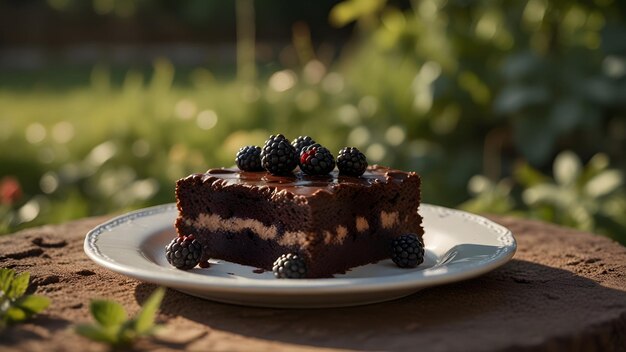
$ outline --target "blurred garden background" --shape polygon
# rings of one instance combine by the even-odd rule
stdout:
[[[174,182],[180,177],[212,167],[231,166],[239,146],[262,143],[271,134],[310,135],[336,153],[343,145],[358,146],[372,162],[422,173],[424,202],[469,210],[539,219],[605,235],[626,243],[626,2],[611,0],[515,0],[511,1],[433,0],[258,1],[32,0],[0,0],[0,233],[99,214],[113,214],[174,200]]]

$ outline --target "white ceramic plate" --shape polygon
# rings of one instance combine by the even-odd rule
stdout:
[[[516,243],[512,234],[509,230],[482,217],[456,210],[426,204],[422,204],[419,211],[424,220],[425,262],[415,269],[399,269],[389,260],[354,268],[347,273],[328,279],[303,279],[297,280],[275,279],[271,272],[258,273],[255,268],[218,260],[211,262],[211,267],[206,269],[196,268],[189,271],[181,271],[170,266],[165,259],[165,246],[175,235],[173,224],[178,212],[174,204],[167,204],[133,212],[120,216],[98,226],[89,232],[85,238],[84,249],[89,257],[101,266],[136,279],[169,287],[195,296],[222,302],[245,305],[271,307],[301,307],[305,308],[351,306],[386,301],[406,296],[426,287],[472,278],[492,270],[510,260],[516,249]]]

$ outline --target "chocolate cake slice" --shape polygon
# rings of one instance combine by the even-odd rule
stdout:
[[[212,169],[203,174],[194,174],[179,180],[176,186],[176,195],[179,214],[175,224],[179,235],[194,235],[205,246],[205,256],[270,270],[274,261],[284,253],[298,253],[305,259],[309,278],[329,277],[353,267],[389,258],[390,240],[405,233],[414,233],[421,237],[423,233],[421,225],[422,219],[418,213],[421,180],[417,173],[400,171],[379,166],[370,166],[361,177],[340,176],[336,170],[326,176],[307,176],[298,171],[292,176],[277,176],[264,172],[248,172],[235,169]]]

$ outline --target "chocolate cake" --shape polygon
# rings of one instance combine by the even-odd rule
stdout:
[[[178,181],[176,185],[176,195],[179,214],[175,224],[179,235],[193,235],[204,247],[204,256],[270,270],[274,261],[284,253],[297,253],[305,259],[309,278],[330,277],[354,267],[389,258],[390,240],[406,233],[415,233],[421,238],[423,232],[418,207],[420,203],[420,176],[413,172],[405,172],[375,165],[369,167],[361,177],[341,176],[336,170],[325,176],[308,176],[298,171],[291,176],[278,176],[263,172],[251,172],[234,169],[211,169],[202,174],[193,174]]]

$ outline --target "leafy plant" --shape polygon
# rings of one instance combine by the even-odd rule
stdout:
[[[580,159],[573,153],[565,150],[556,157],[553,167],[553,180],[527,165],[523,165],[517,169],[516,178],[525,187],[520,197],[524,203],[530,210],[531,216],[588,231],[597,231],[608,235],[617,234],[620,228],[626,226],[624,215],[626,211],[626,195],[623,188],[623,173],[619,170],[609,168],[609,161],[606,155],[598,154],[591,158],[587,164],[583,165]]]
[[[420,171],[424,177],[424,199],[445,204],[459,204],[465,195],[462,189],[473,175],[483,172],[493,181],[511,175],[513,163],[522,159],[543,172],[547,171],[554,156],[567,148],[581,157],[600,152],[609,155],[618,167],[624,167],[623,136],[614,131],[623,130],[625,121],[623,112],[625,65],[624,46],[618,40],[624,33],[624,3],[589,1],[465,1],[422,0],[401,4],[382,0],[347,0],[337,4],[330,13],[331,23],[340,26],[354,21],[360,36],[359,46],[351,47],[348,54],[340,58],[341,72],[351,88],[349,94],[374,97],[379,103],[375,115],[361,119],[363,127],[370,132],[367,144],[379,143],[389,151],[385,161]],[[384,142],[384,129],[393,123],[405,129],[405,141],[396,148]]]
[[[17,275],[13,269],[0,268],[0,329],[9,324],[21,322],[46,309],[50,305],[50,300],[46,297],[39,295],[25,295],[29,282],[30,274],[26,272]]]
[[[95,341],[106,343],[113,346],[120,346],[129,345],[141,337],[151,335],[157,327],[154,322],[157,311],[164,296],[165,288],[158,288],[148,299],[143,306],[140,312],[134,318],[129,319],[126,311],[123,306],[114,301],[108,300],[92,300],[90,307],[91,313],[97,324],[83,324],[76,326],[76,332],[79,334]]]
[[[485,212],[496,214],[511,214],[515,207],[515,202],[511,195],[513,184],[510,179],[503,179],[497,182],[493,182],[483,175],[475,175],[470,180],[468,184],[468,188],[473,197],[458,206],[467,211],[476,213]]]
[[[518,215],[553,222],[587,231],[592,231],[610,236],[618,240],[625,241],[619,234],[626,226],[626,220],[623,215],[626,211],[626,193],[624,187],[624,175],[622,171],[609,167],[609,158],[604,154],[596,154],[584,165],[577,155],[570,151],[564,151],[557,155],[553,164],[552,177],[530,166],[527,162],[520,162],[515,166],[513,178],[500,180],[496,183],[481,175],[474,176],[467,185],[473,197],[459,206],[463,209],[474,212],[483,212],[512,215]]]

